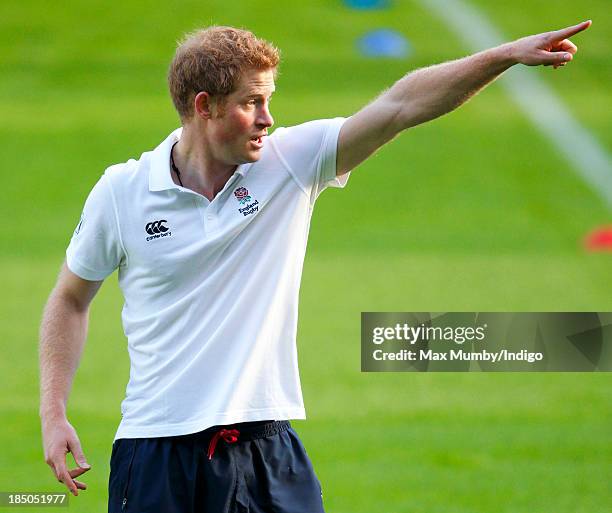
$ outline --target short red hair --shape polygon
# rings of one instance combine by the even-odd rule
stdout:
[[[203,91],[221,99],[234,91],[243,72],[248,69],[265,70],[272,69],[275,73],[280,61],[280,51],[270,43],[257,37],[251,31],[222,26],[214,26],[187,34],[178,46],[168,72],[168,80],[171,97],[177,111],[183,122],[194,114],[193,102],[196,95]]]

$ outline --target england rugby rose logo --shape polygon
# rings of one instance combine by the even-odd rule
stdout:
[[[243,204],[251,200],[251,198],[247,189],[243,187],[242,187],[235,189],[234,194],[236,198],[239,202],[241,204]]]

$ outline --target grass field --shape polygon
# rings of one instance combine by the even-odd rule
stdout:
[[[360,311],[612,311],[610,255],[585,254],[580,244],[585,232],[610,221],[611,213],[510,101],[497,83],[458,112],[404,134],[355,172],[346,190],[324,192],[315,210],[301,293],[299,340],[301,373],[309,421],[296,423],[323,484],[326,508],[331,513],[392,512],[573,512],[612,512],[612,443],[612,379],[609,374],[362,374],[359,370]],[[284,57],[273,106],[277,126],[351,113],[410,69],[464,55],[463,43],[418,3],[399,2],[389,11],[351,12],[338,1],[286,6],[273,2],[189,2],[160,4],[154,9],[132,0],[113,10],[104,2],[74,2],[49,8],[47,3],[28,1],[4,6],[0,18],[3,182],[1,263],[3,267],[0,337],[2,355],[0,490],[62,490],[43,461],[39,431],[36,346],[39,318],[88,191],[108,164],[123,161],[155,146],[178,123],[165,88],[165,74],[176,40],[186,30],[212,23],[245,26],[277,43]],[[71,512],[105,511],[109,455],[128,374],[126,345],[120,323],[121,299],[114,275],[103,287],[92,308],[90,335],[69,403],[69,418],[77,428],[92,470],[87,475],[88,490],[70,503]],[[475,1],[509,38],[560,27],[591,17],[594,26],[576,40],[581,50],[574,63],[561,70],[531,69],[561,96],[574,115],[609,150],[612,145],[609,49],[612,45],[612,26],[605,1],[566,2],[522,1],[500,4]],[[371,60],[357,56],[352,41],[370,28],[397,28],[409,38],[415,53],[405,61]]]

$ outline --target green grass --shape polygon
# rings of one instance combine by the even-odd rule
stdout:
[[[605,259],[450,255],[446,257],[431,255],[320,255],[308,257],[302,290],[300,361],[309,421],[296,423],[323,483],[325,500],[330,512],[372,511],[490,511],[494,505],[503,511],[604,511],[611,498],[606,477],[612,466],[609,430],[612,422],[610,377],[606,374],[362,374],[359,370],[359,311],[467,309],[516,310],[550,309],[577,310],[612,307],[605,285],[579,292],[589,274],[603,271],[608,264]],[[21,342],[19,350],[9,352],[0,369],[6,380],[2,403],[4,448],[0,455],[0,467],[14,469],[3,477],[3,489],[59,489],[42,461],[37,414],[36,323],[21,323],[21,319],[37,318],[59,263],[59,258],[29,260],[5,259],[6,295],[16,299],[5,307],[6,317],[15,321],[4,328],[6,338]],[[77,428],[86,454],[94,469],[86,477],[90,489],[70,504],[74,511],[101,511],[105,508],[109,452],[119,415],[119,405],[128,376],[127,356],[119,322],[120,296],[112,277],[94,301],[89,339],[69,403],[70,419]],[[511,271],[518,281],[499,294],[499,276]],[[350,286],[356,272],[362,278]]]
[[[604,512],[610,509],[612,398],[610,374],[362,374],[359,370],[360,311],[612,311],[610,256],[585,254],[580,243],[586,231],[610,221],[610,212],[509,100],[497,83],[460,111],[404,134],[355,172],[346,190],[323,193],[315,210],[301,293],[299,343],[301,372],[309,421],[296,423],[323,484],[325,502],[329,512]],[[466,54],[460,41],[417,3],[397,2],[393,10],[370,13],[347,11],[340,2],[311,2],[291,6],[270,2],[185,2],[145,8],[137,2],[124,2],[119,10],[95,1],[55,6],[29,1],[3,7],[0,27],[3,184],[0,259],[4,271],[0,339],[2,359],[0,490],[61,490],[43,461],[38,420],[36,344],[40,315],[86,195],[105,167],[154,147],[177,123],[165,87],[165,74],[175,40],[185,31],[210,22],[247,26],[282,48],[284,61],[273,106],[278,127],[318,117],[349,115],[410,69]],[[91,489],[71,501],[71,511],[105,511],[109,453],[128,376],[127,352],[120,322],[121,298],[113,276],[94,301],[88,341],[68,408],[93,469],[85,480]],[[563,70],[533,69],[564,99],[577,119],[608,149],[612,144],[609,52],[612,28],[604,0],[551,4],[542,0],[500,5],[476,1],[510,38],[593,18],[593,27],[579,37],[580,56]],[[406,61],[365,60],[354,53],[353,40],[368,29],[384,26],[400,30],[410,38],[415,53]]]

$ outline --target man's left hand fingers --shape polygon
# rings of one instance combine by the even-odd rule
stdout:
[[[564,39],[559,43],[554,45],[553,47],[553,51],[566,51],[573,54],[573,55],[576,54],[577,50],[578,50],[577,46],[570,41],[571,40]]]
[[[591,19],[576,25],[555,31],[551,32],[548,34],[551,41],[559,41],[570,37],[588,28],[592,23]]]
[[[543,51],[539,53],[539,64],[546,66],[551,66],[564,64],[572,60],[573,58],[572,54],[568,52],[549,52]]]

